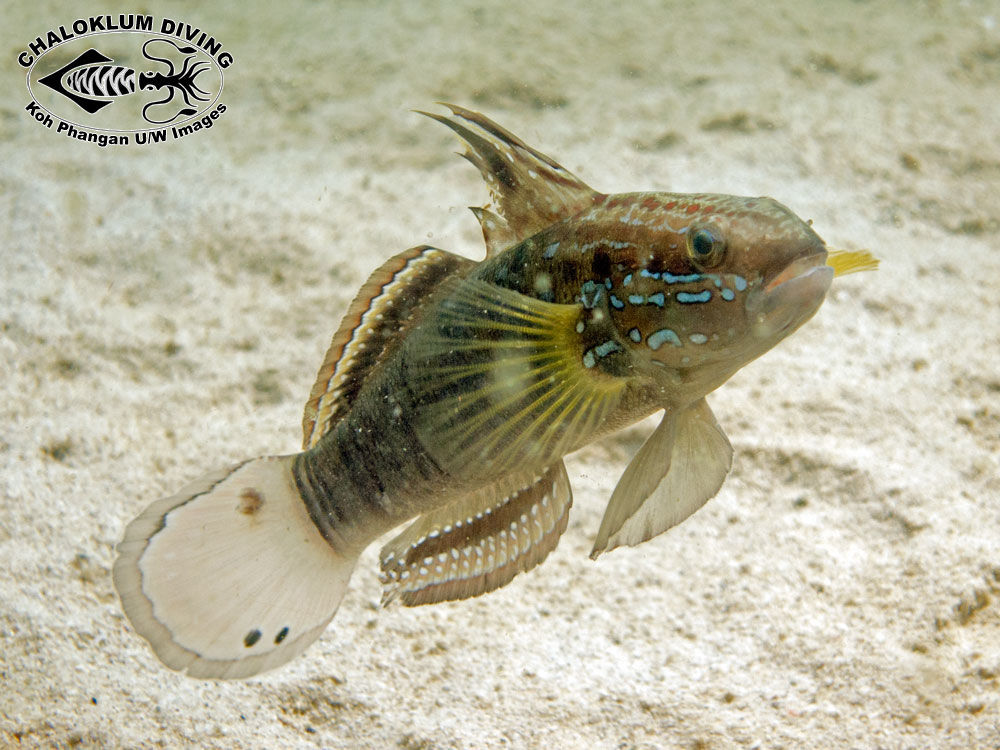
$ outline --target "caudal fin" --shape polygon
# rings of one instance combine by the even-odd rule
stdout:
[[[279,666],[304,651],[327,628],[345,592],[357,558],[340,556],[321,536],[299,496],[291,471],[292,456],[259,458],[201,478],[170,497],[152,504],[128,525],[112,574],[128,619],[166,665],[199,678],[244,678]]]

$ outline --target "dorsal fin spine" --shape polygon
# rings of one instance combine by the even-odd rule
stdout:
[[[451,117],[425,112],[420,112],[452,129],[467,145],[467,150],[461,155],[477,167],[491,192],[498,212],[507,225],[507,230],[512,238],[509,244],[521,241],[556,222],[578,213],[601,195],[552,159],[527,145],[519,138],[479,113],[455,105],[445,104],[453,112]]]

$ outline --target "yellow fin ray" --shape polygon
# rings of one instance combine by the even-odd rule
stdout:
[[[877,270],[880,261],[868,250],[849,251],[835,250],[829,250],[827,260],[827,265],[833,268],[837,277],[853,273]]]
[[[544,466],[579,446],[618,404],[625,382],[583,362],[584,346],[576,327],[580,314],[579,306],[548,303],[480,280],[463,280],[429,317],[411,344],[416,378],[412,385],[423,407],[417,430],[439,464],[459,476],[468,471],[498,473],[525,466]]]

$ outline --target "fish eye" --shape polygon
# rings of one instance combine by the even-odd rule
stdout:
[[[698,265],[703,268],[716,266],[721,261],[725,253],[725,242],[717,228],[710,227],[700,227],[688,234],[688,255]]]

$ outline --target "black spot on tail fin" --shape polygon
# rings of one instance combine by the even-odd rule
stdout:
[[[112,573],[124,609],[135,630],[149,641],[157,656],[168,666],[196,677],[222,679],[247,677],[277,667],[305,650],[325,629],[345,593],[357,556],[337,553],[319,533],[299,495],[290,469],[293,456],[255,459],[194,481],[175,495],[152,504],[127,526]]]

